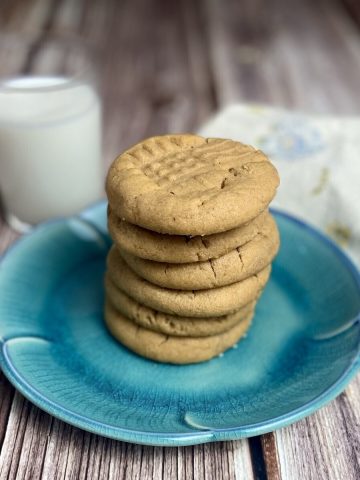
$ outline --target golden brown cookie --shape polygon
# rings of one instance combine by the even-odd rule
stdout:
[[[279,179],[276,169],[261,151],[235,141],[219,139],[208,139],[194,135],[168,135],[150,138],[128,149],[113,162],[107,176],[106,188],[109,202],[117,216],[129,222],[160,233],[183,235],[207,235],[230,230],[250,221],[264,211],[275,194]]]
[[[109,275],[116,285],[131,297],[140,303],[159,311],[179,316],[202,317],[210,317],[221,316],[233,313],[257,298],[269,278],[271,267],[267,267],[260,272],[242,281],[227,286],[211,289],[196,291],[187,291],[173,290],[157,286],[141,278],[127,266],[115,246],[110,249],[107,261]]]
[[[279,248],[279,237],[277,227],[273,218],[269,215],[263,226],[263,230],[254,238],[244,245],[216,259],[210,259],[204,262],[196,262],[184,264],[161,263],[142,259],[119,249],[120,254],[133,271],[143,278],[154,284],[170,289],[187,290],[200,290],[220,287],[241,281],[262,270],[271,263]]]
[[[255,300],[234,313],[225,316],[209,318],[181,317],[160,312],[140,304],[127,295],[114,284],[110,278],[106,278],[106,293],[107,299],[113,307],[126,317],[142,327],[168,335],[175,336],[193,336],[198,337],[215,335],[228,330],[254,310],[255,306]]]
[[[186,263],[202,261],[217,258],[252,240],[262,229],[264,223],[268,218],[269,213],[265,211],[248,223],[237,228],[228,231],[206,236],[187,236],[160,234],[129,223],[117,217],[109,205],[108,214],[108,225],[110,233],[115,243],[125,251],[138,257],[159,262],[176,263]]]
[[[112,307],[110,303],[105,304],[105,320],[108,328],[114,337],[127,347],[140,355],[151,359],[160,362],[179,364],[186,364],[199,362],[211,359],[229,348],[237,342],[249,328],[253,314],[251,313],[243,320],[238,323],[229,330],[220,334],[207,337],[178,337],[166,335],[143,328],[127,318]]]

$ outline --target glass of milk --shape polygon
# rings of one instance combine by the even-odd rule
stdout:
[[[0,193],[7,222],[14,228],[22,231],[33,225],[50,218],[75,214],[86,206],[102,197],[104,178],[101,156],[101,104],[96,84],[95,64],[88,49],[78,41],[56,38],[44,40],[40,37],[24,38],[13,34],[0,37]]]

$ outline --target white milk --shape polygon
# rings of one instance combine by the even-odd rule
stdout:
[[[70,83],[69,79],[58,77],[26,77],[10,80],[0,85],[0,191],[8,214],[13,215],[25,223],[34,224],[52,217],[74,214],[90,203],[100,198],[103,192],[103,174],[101,160],[101,113],[99,98],[93,89],[86,84]]]

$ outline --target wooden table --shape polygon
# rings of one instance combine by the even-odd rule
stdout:
[[[167,132],[195,130],[212,112],[233,101],[257,101],[314,112],[356,114],[360,113],[360,37],[356,22],[348,12],[359,13],[357,1],[344,0],[345,7],[340,1],[232,0],[147,0],[78,0],[3,0],[0,7],[0,25],[16,31],[27,30],[38,33],[40,42],[45,42],[49,33],[58,31],[78,34],[94,42],[100,50],[105,116],[105,159],[107,166],[117,152],[143,137]],[[29,403],[1,375],[0,382],[0,479],[8,479],[109,479],[266,479],[345,479],[360,479],[360,380],[359,375],[336,400],[315,414],[287,428],[259,437],[237,441],[178,448],[143,447],[98,437],[58,421]],[[0,227],[0,247],[3,252],[17,236],[2,223]]]

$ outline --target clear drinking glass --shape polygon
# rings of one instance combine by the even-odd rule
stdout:
[[[97,200],[103,196],[103,170],[101,158],[102,127],[101,122],[101,104],[97,86],[96,64],[91,50],[78,40],[58,37],[26,36],[14,34],[0,35],[0,192],[7,222],[14,228],[22,231],[32,225],[53,217],[70,215],[78,212],[88,204]]]

